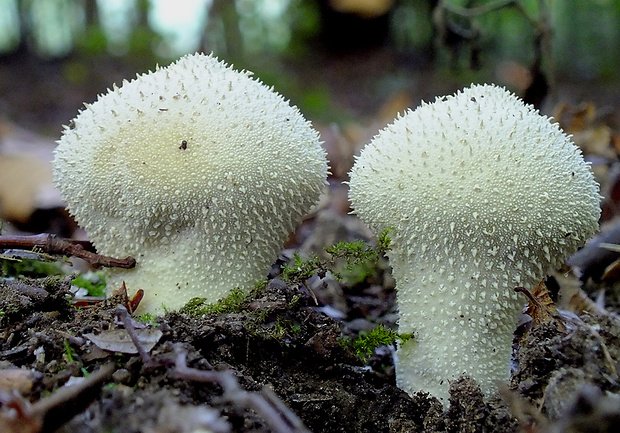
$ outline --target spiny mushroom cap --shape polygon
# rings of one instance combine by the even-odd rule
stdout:
[[[392,249],[389,256],[397,286],[401,332],[415,332],[414,340],[405,344],[398,352],[397,379],[399,386],[411,393],[422,390],[447,400],[448,380],[466,374],[475,378],[487,394],[494,390],[496,380],[507,380],[513,330],[524,301],[512,291],[517,285],[532,289],[547,273],[580,247],[597,229],[600,212],[598,186],[580,151],[556,125],[504,89],[491,85],[475,85],[452,96],[441,98],[410,111],[380,132],[362,151],[351,172],[350,197],[355,213],[377,233],[391,226]]]
[[[124,279],[131,290],[144,289],[143,311],[162,312],[161,306],[178,308],[193,297],[204,297],[212,303],[236,287],[248,288],[266,275],[283,242],[317,201],[326,181],[327,163],[316,132],[300,113],[278,94],[246,73],[236,71],[214,57],[197,54],[185,56],[170,66],[145,74],[110,91],[78,114],[59,140],[53,164],[56,182],[71,212],[89,235],[100,253],[118,257],[135,256],[138,264],[134,271],[110,271],[109,287],[114,290]]]

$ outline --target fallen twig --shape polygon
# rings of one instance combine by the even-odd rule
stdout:
[[[156,363],[142,345],[138,336],[130,314],[126,307],[119,304],[115,310],[118,318],[123,324],[132,341],[136,348],[145,368],[150,368],[160,364]]]
[[[111,257],[98,254],[90,250],[92,246],[91,242],[70,240],[58,237],[52,234],[40,234],[29,236],[0,236],[0,249],[5,249],[10,248],[31,250],[36,249],[49,254],[61,254],[78,257],[86,261],[94,267],[117,267],[126,269],[133,268],[137,261],[132,257],[128,257],[121,259]]]
[[[303,423],[280,399],[273,391],[264,386],[260,392],[249,392],[241,388],[236,377],[230,370],[220,371],[198,370],[187,366],[187,353],[178,346],[175,347],[177,355],[174,369],[171,374],[172,378],[203,382],[216,383],[223,388],[223,398],[234,403],[251,409],[261,416],[271,429],[277,433],[310,433]]]
[[[187,353],[178,346],[175,346],[176,356],[174,368],[171,373],[171,377],[186,380],[215,383],[221,386],[223,390],[223,398],[238,405],[250,408],[262,417],[275,433],[310,433],[303,423],[280,399],[274,392],[267,387],[263,387],[260,393],[247,391],[241,388],[234,374],[229,370],[224,371],[202,370],[193,369],[187,366]],[[145,368],[150,368],[166,364],[153,358],[141,344],[129,312],[126,307],[119,304],[116,308],[117,317],[123,324],[136,348]]]
[[[28,401],[17,395],[5,392],[0,392],[0,431],[4,433],[50,433],[55,431],[62,425],[81,412],[99,395],[101,388],[111,377],[115,369],[114,364],[106,364],[97,371],[74,385],[62,387],[55,392],[31,405]]]

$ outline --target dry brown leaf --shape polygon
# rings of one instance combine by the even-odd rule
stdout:
[[[555,321],[559,330],[562,332],[566,332],[566,327],[561,321],[557,319],[558,315],[558,310],[551,298],[548,290],[543,279],[534,289],[532,292],[522,287],[514,289],[525,294],[530,301],[524,313],[532,317],[534,323],[538,325],[544,323]]]
[[[116,329],[112,330],[108,330],[96,335],[91,333],[83,335],[94,344],[101,349],[113,352],[117,352],[129,354],[137,354],[138,350],[132,341],[128,332],[124,329]],[[136,333],[140,344],[148,352],[154,347],[161,338],[163,334],[161,330],[150,328],[136,329]]]
[[[611,132],[611,136],[610,141],[611,141],[611,145],[618,154],[620,155],[620,134],[615,132]]]
[[[39,373],[34,371],[18,368],[12,368],[8,369],[0,370],[0,390],[9,391],[16,391],[22,394],[26,394],[30,392],[35,382],[41,379],[42,375]]]
[[[553,117],[557,120],[564,131],[571,134],[582,131],[588,127],[595,118],[596,108],[594,104],[590,102],[584,102],[576,106],[570,105],[566,103],[561,103],[556,106],[553,113]]]
[[[64,207],[60,195],[53,185],[51,162],[55,145],[54,141],[19,127],[3,119],[0,119],[0,218],[21,223],[26,222],[34,210],[38,208]]]
[[[608,159],[615,160],[618,152],[614,145],[614,134],[611,128],[605,120],[605,110],[598,110],[596,106],[591,102],[584,102],[576,106],[571,105],[564,103],[559,104],[555,109],[553,115],[565,132],[572,134],[572,138],[575,144],[580,147],[586,155],[597,155]]]
[[[27,221],[33,211],[39,207],[40,198],[44,198],[45,190],[52,190],[52,173],[50,165],[33,157],[25,155],[20,156],[0,155],[0,218],[12,221],[23,222]]]

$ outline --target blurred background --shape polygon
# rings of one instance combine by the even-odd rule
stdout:
[[[296,104],[320,131],[331,161],[334,185],[345,179],[354,153],[398,113],[474,82],[491,82],[506,86],[548,114],[556,117],[594,164],[605,172],[601,184],[610,191],[617,185],[613,176],[620,142],[618,136],[620,89],[620,0],[158,0],[0,0],[0,219],[6,221],[2,230],[71,234],[60,200],[52,185],[49,164],[56,139],[85,102],[90,102],[114,84],[196,51],[211,52],[238,69],[247,69]],[[607,219],[615,214],[615,204],[608,204]],[[347,212],[346,199],[342,199],[341,212]]]

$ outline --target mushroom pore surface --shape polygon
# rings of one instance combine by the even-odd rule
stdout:
[[[316,132],[298,110],[271,89],[251,78],[249,73],[235,71],[212,56],[197,54],[186,56],[169,66],[124,82],[81,111],[59,140],[53,164],[56,182],[72,214],[88,234],[100,253],[117,257],[134,256],[138,262],[135,270],[107,270],[109,291],[119,288],[123,280],[131,291],[142,289],[146,292],[139,311],[162,313],[163,307],[177,309],[194,296],[214,302],[236,287],[248,289],[265,277],[284,241],[316,202],[326,182],[327,162]]]
[[[454,95],[442,98],[408,112],[383,130],[362,151],[351,172],[350,198],[355,213],[377,233],[391,227],[392,249],[388,254],[396,283],[400,333],[414,333],[414,338],[398,349],[396,369],[397,385],[411,394],[420,391],[429,392],[447,404],[449,381],[465,374],[477,380],[486,396],[495,391],[497,381],[508,381],[513,332],[525,300],[513,290],[517,285],[532,290],[546,274],[579,248],[597,230],[600,212],[598,186],[580,151],[556,125],[506,90],[492,85],[474,85]]]

